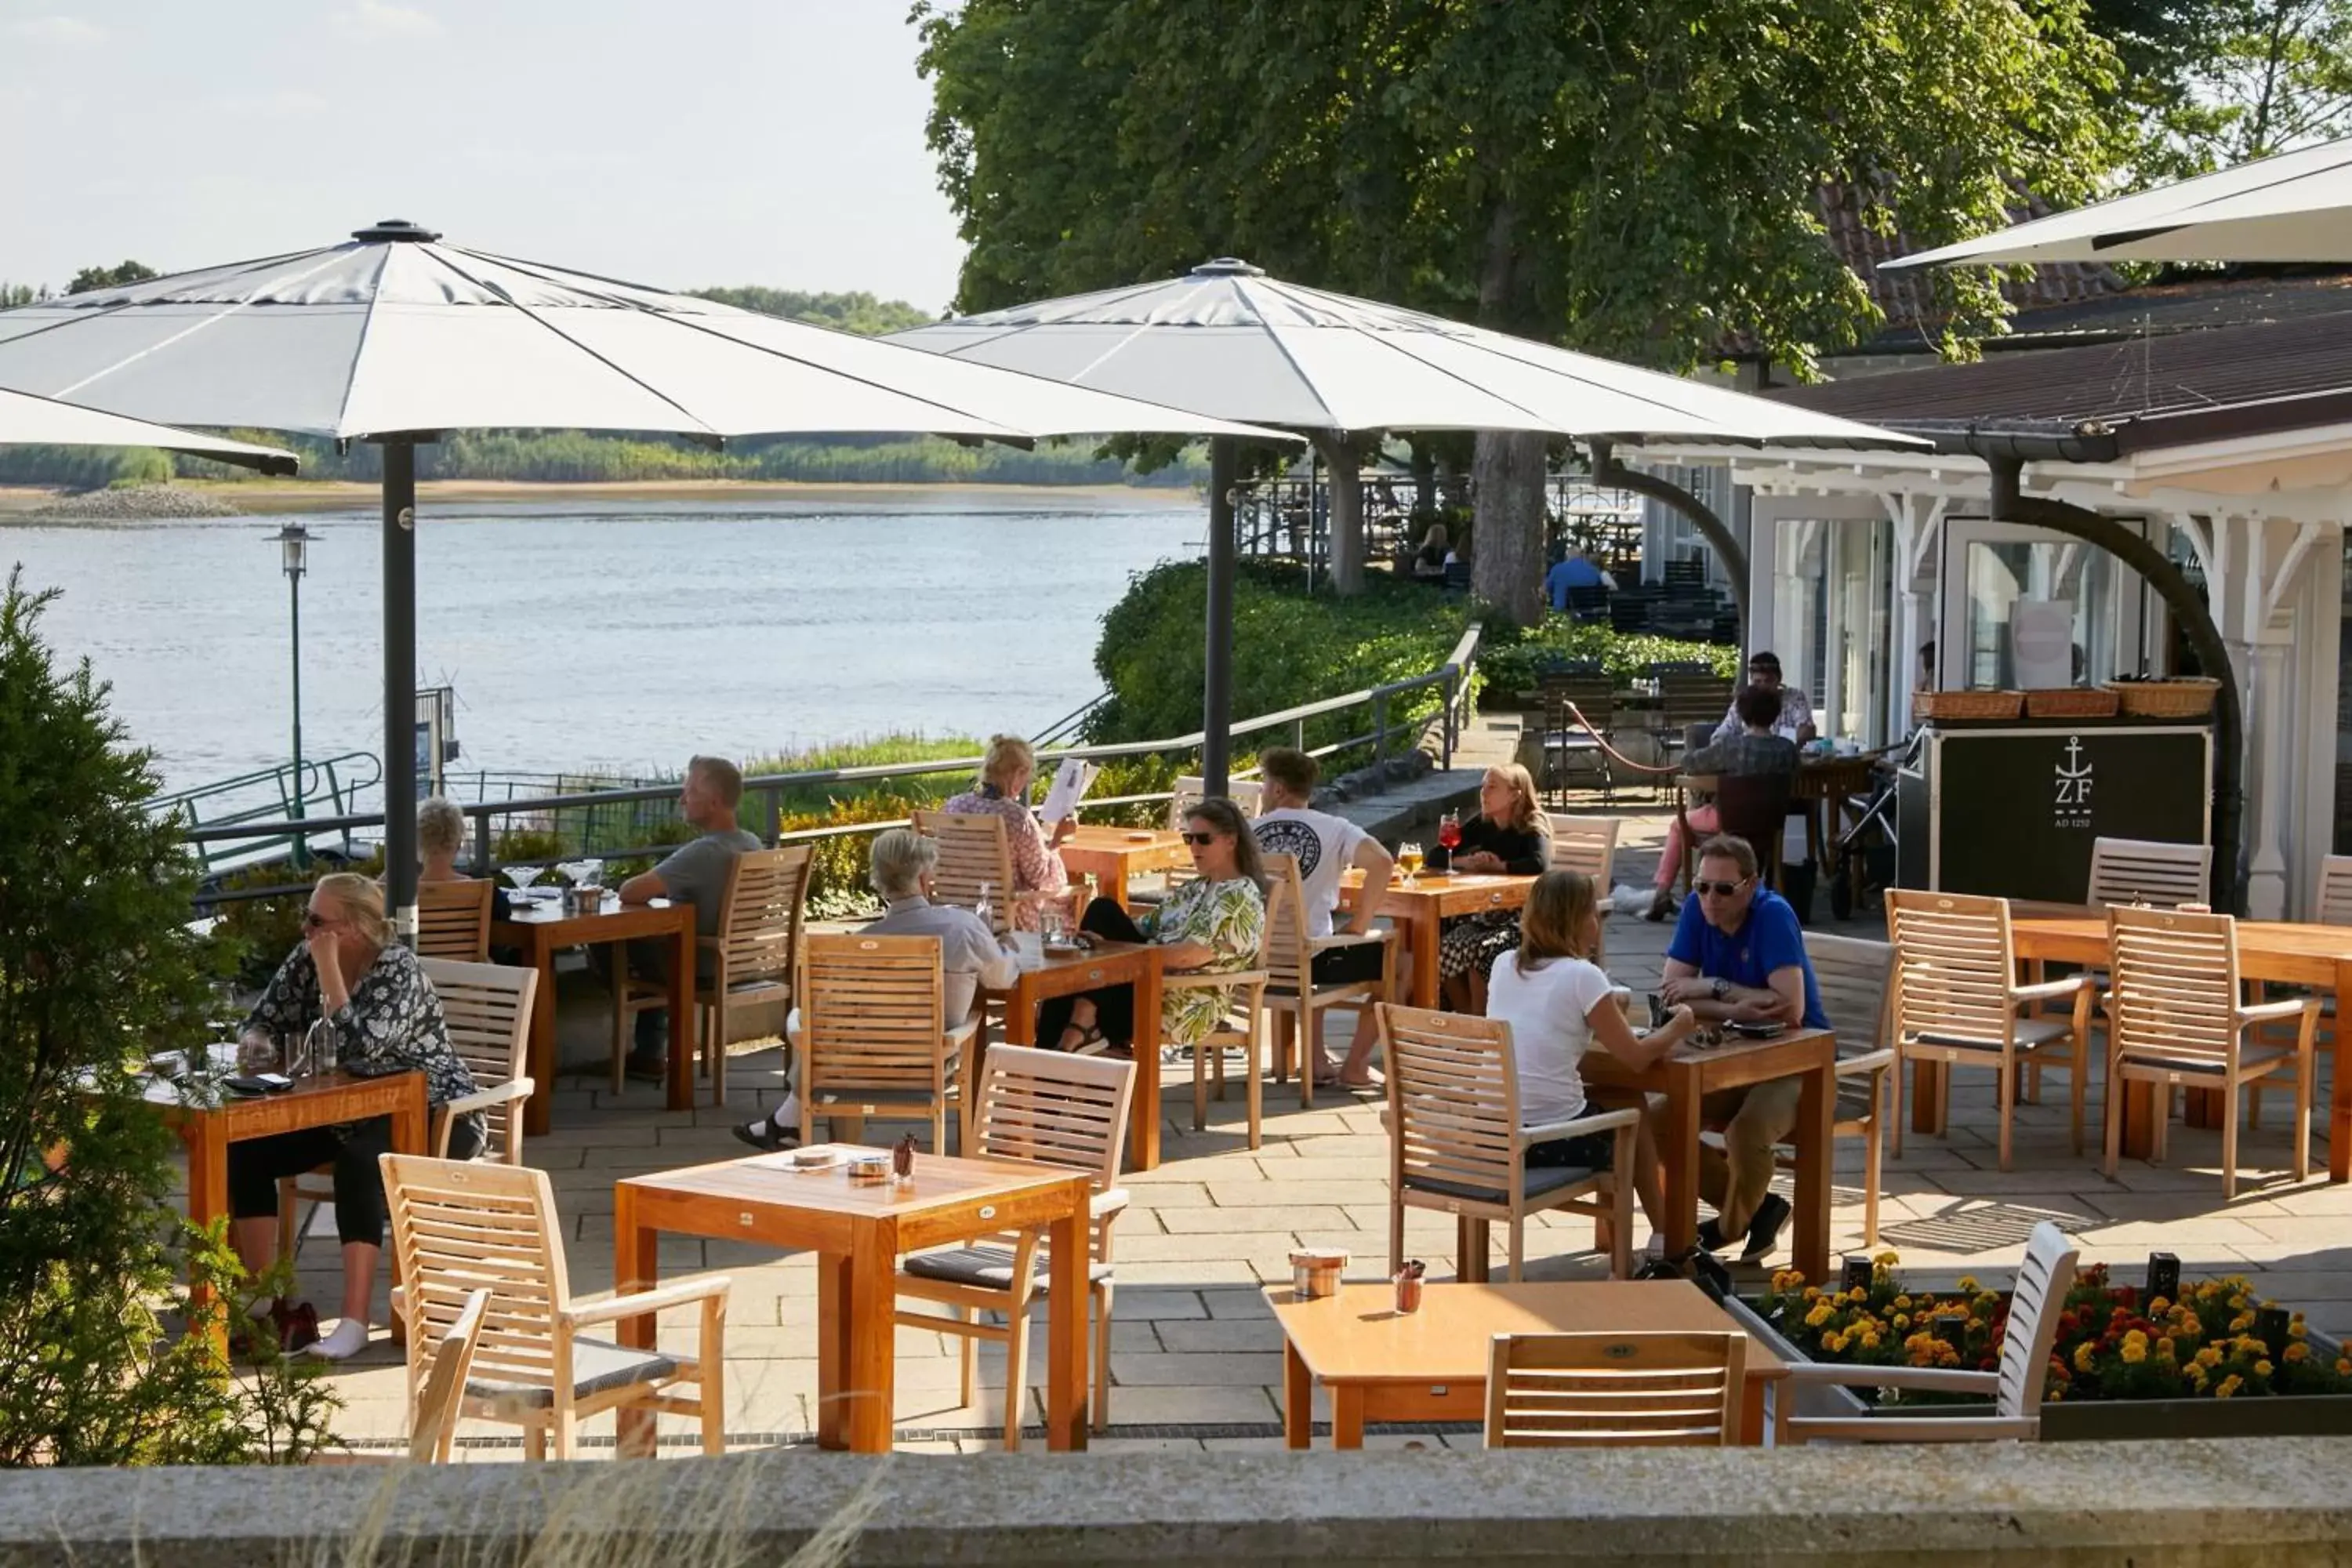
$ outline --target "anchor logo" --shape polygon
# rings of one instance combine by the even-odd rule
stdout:
[[[2086,827],[2090,826],[2091,794],[2095,765],[2084,759],[2080,736],[2073,735],[2066,742],[2064,760],[2054,765],[2053,823],[2058,826]]]

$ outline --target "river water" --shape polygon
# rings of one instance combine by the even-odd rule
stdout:
[[[673,773],[695,751],[742,757],[882,732],[1034,732],[1099,692],[1091,660],[1102,616],[1139,570],[1199,552],[1204,509],[1185,492],[1000,493],[965,488],[788,500],[519,502],[425,500],[418,521],[419,684],[455,687],[460,771]],[[301,590],[301,676],[305,755],[381,750],[380,522],[372,510],[254,518],[99,525],[0,518],[0,567],[21,562],[27,584],[63,589],[42,624],[58,655],[89,658],[135,742],[156,750],[167,788],[181,788],[282,763],[289,752],[289,605],[273,531],[298,521],[317,535]]]

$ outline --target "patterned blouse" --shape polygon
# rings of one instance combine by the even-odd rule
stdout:
[[[1064,893],[1070,882],[1061,858],[1048,845],[1042,828],[1027,804],[1006,797],[995,786],[987,784],[950,798],[941,809],[949,815],[995,815],[1004,817],[1015,892]],[[1036,909],[1018,900],[1012,910],[1016,930],[1035,930],[1039,926]]]
[[[414,1068],[425,1074],[428,1104],[436,1108],[477,1090],[467,1066],[452,1047],[440,1001],[412,952],[395,942],[383,947],[371,967],[350,985],[346,1005],[324,1019],[336,1037],[340,1067],[358,1077],[381,1076]],[[243,1028],[298,1039],[322,1016],[317,965],[307,945],[299,942],[266,987]]]
[[[1253,967],[1260,951],[1265,913],[1265,895],[1246,877],[1213,882],[1202,879],[1182,885],[1138,923],[1148,938],[1163,944],[1196,942],[1213,948],[1215,956],[1201,969],[1210,972],[1243,971]],[[1206,1037],[1222,1019],[1232,1002],[1231,987],[1201,987],[1163,992],[1161,1043],[1187,1046]]]

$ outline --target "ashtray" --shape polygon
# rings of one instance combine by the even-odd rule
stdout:
[[[1126,841],[1137,843],[1150,843],[1156,836],[1147,831],[1135,831],[1126,834]]]
[[[840,1163],[844,1157],[837,1151],[824,1148],[793,1150],[787,1157],[792,1169],[805,1171],[821,1170]]]
[[[869,1158],[854,1158],[848,1163],[846,1174],[853,1184],[880,1184],[892,1179],[892,1166],[888,1156]]]

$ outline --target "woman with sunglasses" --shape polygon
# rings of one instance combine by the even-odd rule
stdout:
[[[440,1002],[411,951],[393,939],[380,885],[366,877],[341,872],[322,878],[314,887],[303,921],[304,938],[280,966],[243,1025],[239,1064],[248,1072],[278,1067],[278,1044],[332,1039],[340,1069],[363,1078],[415,1069],[425,1075],[428,1105],[436,1108],[476,1091],[475,1081],[451,1044]],[[227,1173],[235,1247],[248,1271],[257,1277],[275,1261],[279,1180],[330,1165],[343,1268],[342,1318],[324,1338],[317,1338],[316,1313],[306,1305],[259,1302],[255,1316],[274,1316],[288,1344],[335,1361],[355,1354],[367,1342],[373,1287],[386,1212],[377,1157],[390,1149],[389,1116],[232,1142],[228,1149]],[[454,1118],[449,1131],[447,1157],[470,1160],[483,1147],[485,1130],[478,1111]]]
[[[1551,823],[1539,807],[1535,782],[1526,767],[1514,763],[1489,768],[1482,779],[1479,814],[1461,825],[1460,844],[1431,858],[1431,869],[1478,874],[1538,875],[1549,868]],[[1520,923],[1515,911],[1498,909],[1448,920],[1440,934],[1439,968],[1445,1006],[1454,1012],[1484,1013],[1488,976],[1497,958],[1515,950],[1520,940]]]
[[[1085,914],[1083,929],[1119,941],[1161,944],[1165,970],[1186,973],[1247,970],[1258,957],[1265,917],[1265,880],[1256,842],[1240,808],[1225,797],[1207,797],[1190,807],[1181,831],[1198,877],[1174,889],[1166,900],[1138,921],[1109,899],[1097,899]],[[1122,985],[1045,1003],[1040,1009],[1039,1039],[1056,1038],[1060,1048],[1091,1054],[1131,1047],[1134,1035],[1132,987]],[[1228,988],[1189,988],[1164,993],[1159,1038],[1166,1046],[1192,1045],[1211,1034],[1231,1003]]]

